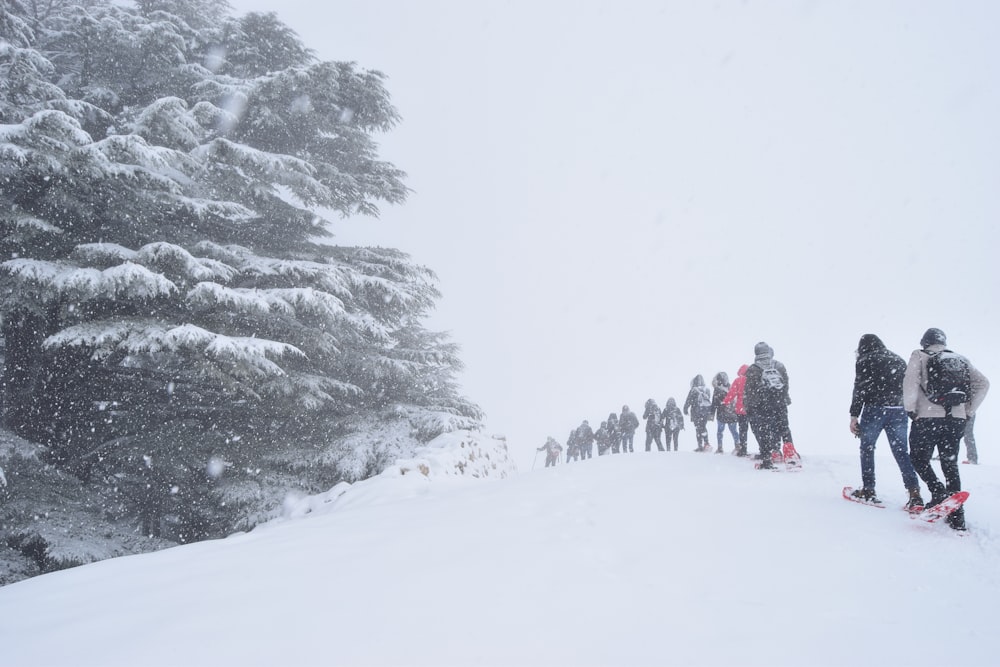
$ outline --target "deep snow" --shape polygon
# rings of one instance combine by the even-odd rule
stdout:
[[[432,460],[430,475],[392,473],[289,504],[287,517],[244,534],[137,556],[119,558],[42,576],[0,589],[0,632],[4,665],[996,665],[1000,658],[995,612],[1000,594],[1000,484],[995,466],[962,466],[970,533],[960,537],[945,526],[916,522],[900,509],[906,494],[883,439],[877,453],[879,491],[889,508],[869,508],[840,499],[841,486],[858,483],[859,467],[855,455],[805,457],[801,473],[756,471],[745,458],[689,451],[608,456],[544,470],[540,453],[534,467],[501,479],[444,476]]]

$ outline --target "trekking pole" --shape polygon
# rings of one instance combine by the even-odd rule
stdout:
[[[534,457],[532,465],[531,470],[533,470],[537,461],[538,451],[537,449]]]

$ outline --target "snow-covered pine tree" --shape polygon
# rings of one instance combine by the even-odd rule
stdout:
[[[401,170],[379,159],[373,136],[398,122],[381,74],[343,63],[320,62],[274,14],[214,15],[222,4],[211,0],[140,0],[134,8],[115,2],[54,3],[43,17],[14,0],[0,0],[0,254],[3,279],[0,312],[7,353],[3,379],[4,423],[18,434],[48,446],[53,461],[86,481],[120,490],[127,506],[155,524],[162,513],[180,517],[182,539],[225,533],[248,503],[259,513],[290,483],[312,490],[356,474],[357,442],[349,433],[378,415],[405,421],[412,436],[424,440],[454,428],[477,427],[480,409],[458,394],[455,378],[460,365],[455,346],[419,324],[438,296],[433,274],[394,249],[340,247],[330,243],[332,222],[323,213],[377,215],[379,202],[400,203],[407,197]]]

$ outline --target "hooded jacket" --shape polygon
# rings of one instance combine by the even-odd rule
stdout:
[[[755,363],[749,366],[745,377],[744,394],[744,404],[748,414],[752,417],[758,413],[783,413],[790,403],[788,372],[782,363],[774,359],[772,355],[769,353],[760,355],[755,359]],[[766,388],[763,383],[763,366],[772,364],[779,371],[784,385],[780,391]]]
[[[865,334],[859,342],[855,372],[855,378],[850,411],[850,417],[859,417],[865,405],[875,407],[901,407],[903,403],[903,382],[907,364],[900,356],[887,349],[883,342],[875,334]]]
[[[693,378],[689,392],[683,407],[684,414],[690,414],[693,421],[700,420],[707,420],[712,416],[711,398],[711,393],[705,385],[703,376],[698,375]],[[702,392],[708,392],[708,401],[709,405],[705,406],[701,405],[700,396]]]
[[[906,411],[917,418],[943,418],[947,416],[946,408],[931,402],[922,389],[927,383],[927,365],[930,355],[946,349],[945,344],[931,344],[924,348],[913,351],[906,367],[903,383],[903,404]],[[965,419],[974,414],[985,398],[990,385],[988,379],[967,360],[971,389],[971,398],[969,402],[951,408],[952,417]]]
[[[735,411],[738,416],[746,416],[746,411],[743,400],[748,365],[744,364],[739,368],[737,378],[734,380],[722,402],[727,405],[735,403]]]

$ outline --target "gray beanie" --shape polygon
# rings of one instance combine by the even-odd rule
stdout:
[[[760,342],[755,345],[754,350],[755,357],[771,356],[773,352],[769,345],[765,342]]]
[[[946,335],[941,329],[935,328],[929,328],[923,335],[920,341],[920,345],[925,348],[935,344],[946,345]]]

